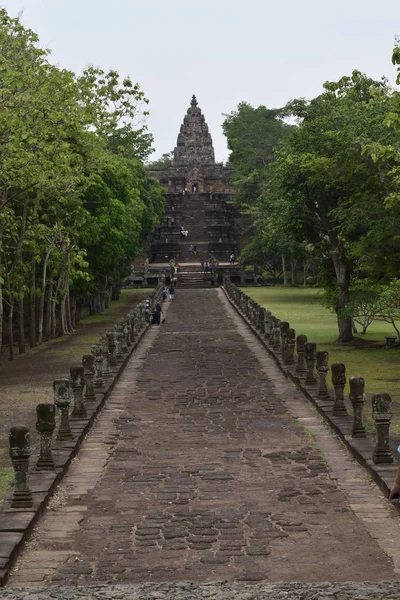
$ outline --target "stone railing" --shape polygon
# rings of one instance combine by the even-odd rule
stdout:
[[[56,379],[53,383],[53,402],[39,404],[36,408],[36,428],[39,438],[38,450],[32,454],[31,450],[29,429],[23,425],[17,425],[11,428],[9,436],[10,456],[15,475],[14,484],[5,500],[6,505],[0,515],[0,539],[7,539],[7,547],[8,557],[4,555],[4,546],[0,574],[0,585],[4,585],[13,562],[17,555],[20,546],[29,534],[40,513],[42,512],[55,488],[63,477],[72,459],[76,454],[84,437],[109,395],[132,352],[149,326],[145,318],[143,305],[138,305],[100,339],[98,343],[91,346],[91,353],[83,355],[81,364],[72,365],[69,370],[69,377]],[[162,299],[163,285],[161,282],[150,296],[152,309]]]
[[[368,469],[382,489],[387,495],[393,482],[396,467],[387,467],[394,462],[393,451],[399,443],[398,439],[390,440],[389,433],[392,416],[392,401],[390,395],[384,392],[371,394],[371,409],[376,433],[375,440],[368,435],[363,420],[366,399],[364,378],[358,375],[349,377],[350,394],[349,398],[353,413],[349,415],[343,391],[347,380],[345,363],[335,362],[329,368],[329,355],[327,351],[318,351],[316,342],[308,341],[306,334],[296,335],[295,330],[289,324],[274,316],[271,311],[261,306],[225,277],[224,282],[225,293],[232,304],[249,325],[268,351],[273,356],[279,367],[315,405],[324,417],[340,436],[361,464]],[[328,389],[327,381],[330,370],[333,390]]]

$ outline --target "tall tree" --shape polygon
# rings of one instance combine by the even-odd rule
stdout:
[[[365,147],[373,142],[393,139],[393,134],[380,124],[393,108],[393,97],[386,81],[374,81],[355,70],[351,77],[343,77],[339,82],[326,82],[323,93],[312,101],[294,100],[288,107],[291,113],[299,119],[299,125],[283,143],[276,154],[276,160],[271,169],[271,185],[264,194],[267,205],[281,215],[286,214],[283,224],[286,235],[297,234],[300,228],[306,241],[313,243],[318,249],[324,277],[323,283],[330,293],[331,303],[337,314],[340,342],[352,340],[352,321],[346,310],[349,300],[350,285],[355,268],[360,259],[360,240],[365,238],[387,218],[384,207],[386,167],[382,168],[364,152]]]

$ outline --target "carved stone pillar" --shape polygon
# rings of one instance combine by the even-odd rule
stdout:
[[[131,347],[132,343],[131,344],[130,327],[130,320],[127,318],[125,318],[123,323],[124,329],[124,334],[126,342],[127,350]]]
[[[289,366],[294,364],[295,362],[294,354],[296,337],[295,331],[293,328],[289,328],[286,333],[286,351],[285,355],[284,364]]]
[[[86,409],[84,405],[83,399],[84,379],[84,366],[73,366],[70,368],[70,372],[71,388],[73,393],[74,399],[74,404],[71,416],[72,419],[81,419],[86,417],[87,415]]]
[[[264,337],[267,344],[269,344],[270,338],[270,322],[272,314],[270,310],[265,310],[264,315]]]
[[[364,392],[365,384],[364,378],[359,376],[351,376],[349,379],[350,392],[349,396],[353,409],[353,415],[352,438],[363,438],[367,437],[366,430],[363,423],[363,409],[366,397]]]
[[[275,325],[276,317],[272,315],[271,314],[270,321],[270,334],[268,342],[268,345],[273,348],[273,347],[275,343]]]
[[[305,356],[305,345],[307,341],[307,335],[301,334],[297,336],[296,341],[297,358],[296,367],[294,373],[299,376],[305,375],[307,372],[307,366]]]
[[[110,367],[117,366],[116,351],[115,336],[115,332],[111,331],[107,331],[109,332],[106,332],[106,336],[110,358]]]
[[[110,366],[110,356],[108,348],[108,343],[106,338],[102,337],[100,340],[100,344],[103,356],[103,364],[102,371],[103,377],[109,378],[108,377],[112,376],[112,372]]]
[[[326,351],[317,351],[317,361],[316,366],[319,378],[318,393],[318,398],[330,398],[327,386],[327,376],[329,369],[329,353]]]
[[[56,439],[59,441],[63,441],[73,439],[73,437],[70,426],[69,417],[69,409],[71,401],[70,398],[70,383],[68,379],[58,379],[53,382],[54,398],[54,402],[60,412],[60,424]]]
[[[332,377],[332,382],[334,389],[335,395],[332,415],[336,416],[340,416],[347,415],[347,409],[345,405],[344,398],[344,389],[346,382],[345,368],[345,364],[340,362],[336,362],[331,365]]]
[[[305,379],[305,385],[314,385],[318,382],[314,371],[316,362],[316,343],[307,341],[305,344],[305,357],[307,368]]]
[[[374,450],[372,459],[375,464],[392,463],[393,461],[393,457],[389,445],[389,431],[392,414],[391,409],[392,401],[389,394],[382,392],[380,393],[373,394],[372,399],[372,415],[375,422],[377,436],[376,445]]]
[[[281,340],[280,325],[281,321],[277,318],[275,318],[273,336],[274,336],[273,341],[273,350],[277,351],[277,353],[280,349],[280,338]]]
[[[288,322],[284,321],[281,321],[280,325],[281,345],[281,357],[284,364],[286,359],[287,346],[287,342],[286,338],[287,332],[290,326]]]
[[[123,358],[124,358],[122,350],[122,347],[121,332],[117,330],[114,332],[115,346],[115,355],[117,363],[119,363],[123,362]]]
[[[125,355],[128,351],[127,341],[126,338],[125,329],[123,324],[120,324],[116,326],[116,330],[119,335],[120,340],[121,344],[121,352]]]
[[[105,382],[104,381],[102,372],[103,364],[103,358],[102,351],[100,346],[96,344],[91,344],[91,352],[94,357],[94,375],[93,384],[95,388],[101,388],[105,386]]]
[[[49,471],[54,470],[55,466],[51,448],[52,442],[52,436],[56,425],[55,418],[55,405],[53,404],[44,403],[37,405],[36,410],[37,417],[36,428],[40,437],[40,454],[35,469],[38,471]]]
[[[129,313],[130,332],[130,339],[131,345],[133,345],[135,341],[135,334],[134,315],[131,313],[130,315]]]
[[[10,456],[14,472],[15,485],[11,501],[11,508],[29,508],[33,506],[33,497],[27,481],[30,455],[29,431],[27,427],[20,425],[10,428],[9,436]]]
[[[85,390],[84,397],[85,401],[92,401],[96,400],[96,397],[93,383],[94,375],[94,357],[91,353],[83,356],[82,360],[82,364],[84,368],[84,372]]]

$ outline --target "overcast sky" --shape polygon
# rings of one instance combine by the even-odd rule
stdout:
[[[41,45],[52,50],[51,60],[62,67],[79,72],[88,64],[114,69],[138,82],[150,101],[149,128],[155,139],[155,158],[174,148],[180,125],[194,92],[209,125],[214,142],[217,160],[226,160],[228,153],[221,128],[222,114],[232,112],[242,100],[257,106],[277,107],[296,97],[312,98],[319,93],[325,80],[336,80],[356,68],[377,79],[384,75],[394,82],[396,71],[390,62],[395,35],[400,35],[400,0],[237,0],[9,0],[2,4],[15,17],[22,9],[24,25],[39,33]]]

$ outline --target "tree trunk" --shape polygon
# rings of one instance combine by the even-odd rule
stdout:
[[[73,331],[72,319],[71,314],[71,309],[70,294],[68,293],[66,297],[66,321],[69,332],[70,333],[74,332]]]
[[[69,332],[67,327],[66,316],[66,295],[63,295],[61,300],[60,307],[60,315],[61,327],[62,335],[68,335]]]
[[[291,281],[292,285],[296,286],[296,274],[297,262],[296,260],[292,260],[291,263]]]
[[[43,331],[44,311],[46,295],[47,275],[47,266],[50,255],[52,249],[51,245],[45,256],[43,264],[42,281],[42,285],[40,301],[39,310],[38,338],[38,343],[41,344],[43,340]],[[47,330],[47,337],[50,333],[50,328],[46,328]],[[49,313],[50,305],[48,305],[48,315]]]
[[[288,283],[288,273],[287,273],[285,257],[282,254],[282,263],[283,281],[284,285],[287,285]]]
[[[24,300],[22,290],[22,282],[19,287],[19,292],[20,296],[19,303],[19,336],[18,340],[19,346],[19,354],[24,354],[26,350],[25,346],[25,342],[24,319]]]
[[[76,326],[76,297],[74,293],[70,295],[70,302],[69,300],[70,306],[70,311],[71,325],[73,330],[75,330]]]
[[[105,298],[105,308],[108,309],[109,307],[110,300],[111,300],[112,289],[111,287],[107,290]]]
[[[100,293],[100,312],[104,312],[105,310],[105,304],[104,300],[105,296],[105,292],[103,291],[101,292]]]
[[[303,267],[303,287],[306,287],[307,283],[308,271],[308,263],[305,261],[304,260]]]
[[[349,299],[350,275],[350,268],[346,261],[337,253],[333,253],[332,257],[335,269],[338,286],[338,296],[336,308],[339,334],[338,342],[344,342],[351,341],[353,338],[352,317],[348,316],[344,316],[342,311],[347,307]]]
[[[13,348],[14,342],[13,322],[14,304],[14,295],[13,295],[10,290],[9,299],[9,315],[8,319],[9,335],[9,359],[11,362],[14,358],[14,346]]]
[[[31,271],[30,294],[30,346],[34,348],[37,344],[36,329],[37,329],[36,318],[36,262],[34,257],[31,262]]]
[[[47,303],[46,308],[47,312],[46,317],[46,340],[50,339],[51,335],[52,327],[52,307],[53,285],[53,281],[50,281],[48,294],[47,297]]]

